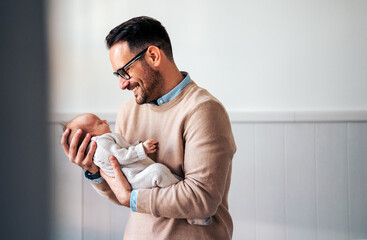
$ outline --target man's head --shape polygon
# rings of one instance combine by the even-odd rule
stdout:
[[[115,43],[121,42],[127,42],[130,50],[134,55],[151,45],[155,46],[159,46],[168,58],[173,61],[172,47],[171,44],[170,39],[166,30],[159,21],[149,17],[143,16],[133,18],[119,25],[110,31],[106,38],[106,43],[109,50]]]
[[[80,129],[82,130],[82,135],[78,144],[78,146],[80,145],[87,133],[90,133],[92,137],[95,136],[99,136],[106,133],[111,133],[111,131],[109,125],[108,125],[106,120],[101,120],[100,118],[93,114],[89,113],[85,113],[77,116],[67,123],[63,125],[63,129],[65,132],[66,128],[70,129],[70,133],[67,140],[67,143],[70,147],[71,140],[79,128]]]
[[[157,20],[147,17],[136,17],[125,22],[111,30],[106,39],[107,46],[110,51],[110,59],[114,72],[119,78],[119,83],[122,90],[126,89],[133,90],[137,104],[143,104],[156,100],[167,92],[169,85],[165,79],[168,79],[167,73],[175,67],[172,54],[172,49],[169,37],[164,27]]]

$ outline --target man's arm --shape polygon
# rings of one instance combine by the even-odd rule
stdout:
[[[95,189],[98,194],[108,199],[112,202],[118,205],[123,205],[116,197],[116,196],[106,181],[103,181],[99,183],[91,182],[93,188]],[[101,170],[101,174],[102,176],[102,171],[104,170]]]

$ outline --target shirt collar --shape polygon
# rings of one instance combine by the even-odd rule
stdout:
[[[150,103],[150,104],[157,105],[159,106],[169,102],[170,101],[176,97],[191,81],[191,79],[188,73],[186,72],[181,72],[181,73],[184,77],[184,79],[175,87],[169,92],[155,101],[151,102]]]

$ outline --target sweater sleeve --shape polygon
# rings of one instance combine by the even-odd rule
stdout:
[[[156,217],[179,218],[204,218],[215,215],[220,204],[228,199],[223,199],[230,183],[231,169],[232,159],[236,149],[234,140],[228,115],[225,109],[219,102],[213,101],[203,102],[193,110],[185,122],[183,137],[185,142],[184,159],[184,169],[185,177],[183,181],[165,188],[140,189],[137,199],[137,211],[143,213],[149,213]]]

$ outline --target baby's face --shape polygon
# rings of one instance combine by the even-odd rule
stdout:
[[[89,133],[93,136],[99,136],[106,133],[111,133],[111,131],[109,125],[108,125],[106,120],[101,120],[100,118],[93,114],[88,113],[80,116],[76,119],[75,120],[77,125],[81,126],[82,125],[86,126],[86,129],[87,127]]]

